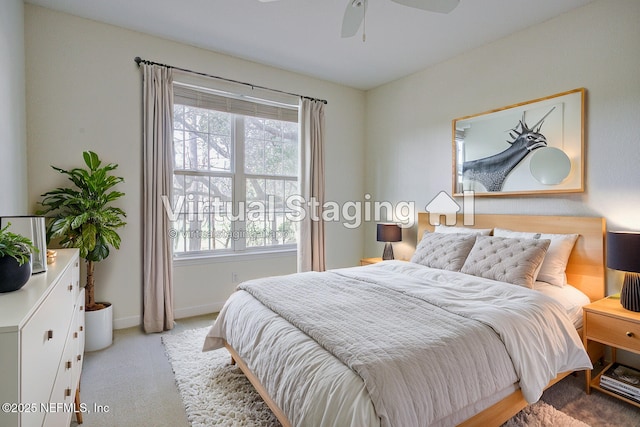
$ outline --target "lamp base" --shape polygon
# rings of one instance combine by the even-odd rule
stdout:
[[[384,260],[392,260],[394,259],[394,255],[392,245],[389,241],[385,245],[382,258]]]
[[[627,272],[625,275],[624,281],[620,296],[620,300],[621,304],[625,309],[636,312],[640,312],[640,274],[638,273]]]

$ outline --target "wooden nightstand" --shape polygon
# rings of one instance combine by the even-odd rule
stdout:
[[[611,348],[612,364],[616,362],[616,350],[621,349],[640,354],[640,313],[626,310],[621,306],[618,298],[609,297],[590,304],[583,308],[584,324],[583,342],[586,349],[590,340],[606,345]],[[639,407],[640,404],[604,389],[600,385],[600,374],[591,379],[591,370],[586,370],[586,391],[588,395],[593,388]],[[600,372],[604,372],[612,365],[608,365]]]
[[[362,266],[372,264],[374,264],[382,261],[382,258],[380,257],[375,257],[371,258],[362,258],[360,261],[360,265]]]

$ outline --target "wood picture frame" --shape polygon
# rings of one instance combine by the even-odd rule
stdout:
[[[531,194],[584,192],[584,110],[586,89],[580,88],[470,116],[452,120],[452,194],[459,196],[471,191],[476,196],[497,196]]]

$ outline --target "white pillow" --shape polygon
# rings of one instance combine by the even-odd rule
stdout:
[[[536,280],[548,283],[560,287],[564,286],[567,282],[565,271],[568,260],[579,234],[557,234],[541,233],[521,232],[504,229],[494,228],[494,236],[513,238],[546,239],[551,241]]]
[[[492,229],[478,229],[472,228],[460,227],[441,225],[436,225],[434,229],[434,233],[445,233],[449,234],[453,233],[458,234],[468,234],[483,235],[487,236],[491,234]]]

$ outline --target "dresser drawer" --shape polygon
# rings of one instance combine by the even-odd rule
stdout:
[[[40,306],[27,322],[21,331],[21,346],[20,393],[22,402],[37,403],[48,402],[51,394],[56,375],[68,335],[73,313],[72,307],[75,302],[76,293],[69,289],[72,284],[72,271],[68,269],[53,288],[47,298],[46,303]],[[42,426],[43,412],[21,414],[23,427],[34,425]]]
[[[58,366],[57,372],[49,400],[50,404],[50,409],[45,415],[43,427],[52,427],[65,426],[69,425],[74,408],[73,405],[75,394],[75,388],[73,382],[73,378],[76,365],[76,349],[73,342],[76,332],[72,327],[68,333],[64,350],[62,357]]]
[[[633,322],[598,313],[586,312],[586,327],[587,338],[620,348],[632,351],[640,352],[640,323]]]
[[[74,356],[73,354],[74,364],[73,381],[72,385],[77,386],[80,379],[84,355],[85,331],[85,313],[84,309],[85,301],[85,293],[84,289],[81,289],[76,302],[73,324],[74,332],[72,335],[72,341],[70,344],[74,350]]]

